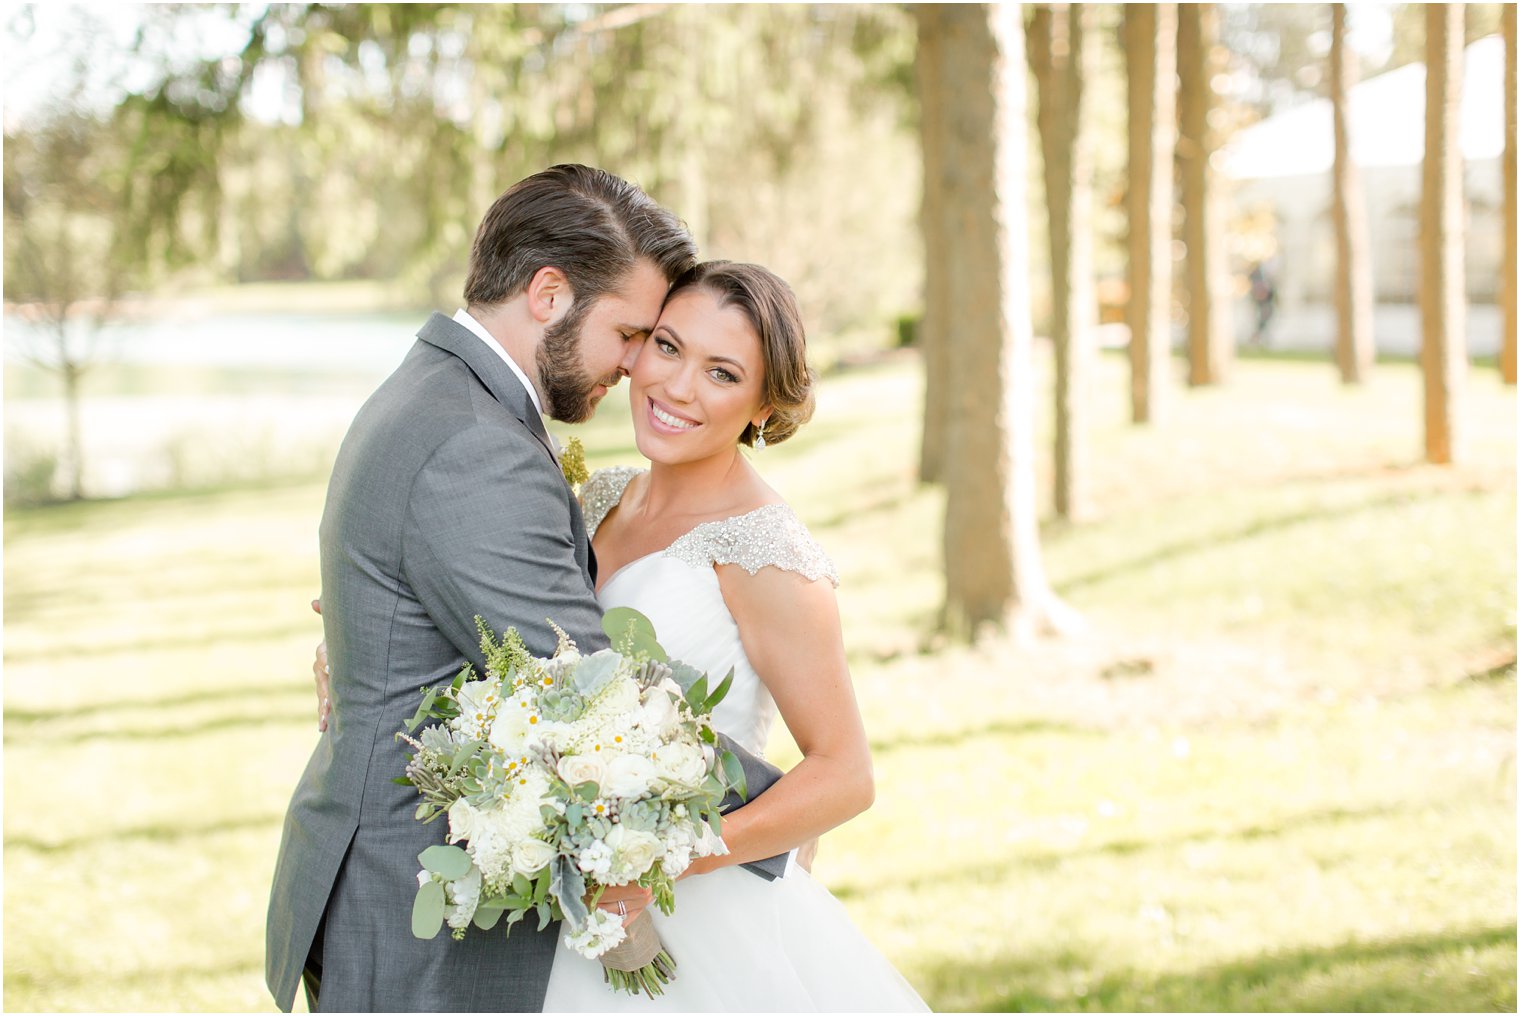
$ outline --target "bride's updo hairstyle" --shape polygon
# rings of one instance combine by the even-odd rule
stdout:
[[[812,416],[815,402],[813,391],[814,373],[806,362],[805,333],[795,294],[786,282],[760,265],[719,260],[697,263],[677,278],[666,296],[667,304],[685,289],[702,289],[717,298],[720,307],[735,307],[743,313],[759,338],[764,369],[763,399],[773,409],[763,428],[767,446],[784,441]],[[747,424],[738,441],[753,447],[757,431],[754,424]]]

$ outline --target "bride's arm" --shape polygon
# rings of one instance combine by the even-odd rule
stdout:
[[[868,744],[848,671],[834,590],[826,578],[810,582],[798,573],[767,567],[752,575],[735,565],[717,567],[723,597],[737,623],[745,653],[770,692],[804,758],[763,795],[723,818],[722,835],[731,853],[721,857],[700,859],[691,866],[694,874],[770,856],[797,847],[867,809],[874,799],[874,782]]]

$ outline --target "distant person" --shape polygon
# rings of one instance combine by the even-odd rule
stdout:
[[[1256,308],[1256,319],[1255,328],[1250,340],[1251,346],[1265,347],[1268,343],[1268,330],[1275,313],[1277,295],[1272,271],[1266,261],[1258,261],[1250,271],[1249,276],[1251,298]]]

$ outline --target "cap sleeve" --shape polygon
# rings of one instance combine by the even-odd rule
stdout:
[[[603,520],[618,503],[631,479],[645,470],[628,466],[615,466],[596,470],[587,480],[581,490],[582,510],[589,538],[593,536]]]
[[[752,574],[767,566],[801,574],[811,582],[826,577],[835,587],[839,585],[838,572],[831,560],[789,506],[778,504],[765,506],[740,516],[699,525],[672,544],[667,553],[698,567],[734,563]]]

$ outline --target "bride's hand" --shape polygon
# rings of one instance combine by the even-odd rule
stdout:
[[[330,673],[325,640],[317,644],[312,668],[317,696],[317,715],[319,732],[326,732],[331,711],[330,690]],[[321,614],[320,599],[314,599],[311,603],[312,608],[316,613]]]
[[[609,886],[604,889],[598,903],[599,908],[622,917],[622,922],[625,928],[652,902],[652,891],[635,884],[617,886]]]
[[[802,868],[810,873],[819,847],[820,837],[816,837],[804,843],[797,849],[796,862]]]

